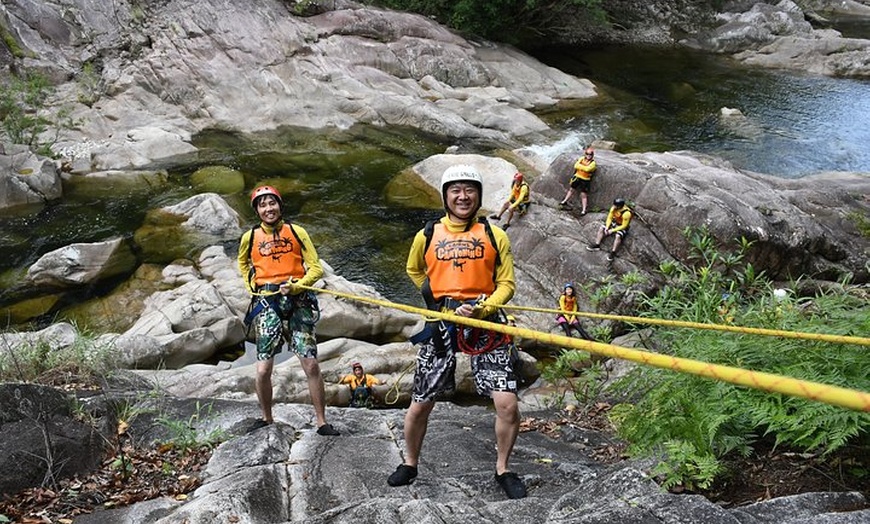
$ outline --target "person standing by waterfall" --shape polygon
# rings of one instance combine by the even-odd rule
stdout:
[[[251,195],[251,204],[261,223],[241,236],[238,258],[238,265],[247,289],[254,296],[244,323],[255,326],[257,354],[255,391],[264,417],[256,425],[261,426],[272,424],[272,376],[275,355],[281,351],[285,340],[299,359],[306,377],[318,428],[317,434],[332,436],[340,434],[325,419],[325,388],[317,357],[315,325],[320,316],[316,295],[298,286],[311,286],[321,278],[323,270],[313,243],[304,228],[283,220],[283,201],[279,192],[271,186],[262,186],[254,189]]]
[[[580,191],[581,201],[581,216],[587,215],[588,195],[590,190],[592,177],[597,168],[596,162],[594,159],[594,151],[591,147],[587,147],[584,152],[584,155],[577,160],[574,166],[575,171],[569,182],[569,188],[564,198],[560,203],[560,209],[566,209],[570,207],[570,201],[576,191]]]
[[[481,207],[483,186],[481,174],[471,165],[454,165],[445,170],[441,179],[441,194],[446,213],[439,221],[431,221],[414,238],[408,258],[406,270],[411,279],[422,290],[424,300],[430,309],[462,317],[505,323],[498,308],[511,299],[515,290],[513,259],[507,234],[476,215]],[[464,327],[460,324],[438,320],[428,323],[425,330],[410,340],[419,346],[411,403],[404,419],[405,452],[403,461],[388,478],[388,484],[395,487],[410,484],[417,477],[420,455],[430,416],[438,395],[455,390],[456,351],[468,353],[477,393],[492,398],[495,408],[495,433],[497,448],[495,479],[510,499],[526,497],[526,486],[517,474],[509,470],[508,462],[519,432],[519,413],[517,397],[516,349],[507,335],[484,329]]]

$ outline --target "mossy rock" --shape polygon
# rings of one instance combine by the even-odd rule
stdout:
[[[442,207],[441,197],[436,189],[411,170],[408,169],[403,171],[389,182],[385,188],[385,198],[391,204],[399,205],[412,208],[426,208],[437,209]]]
[[[25,323],[50,311],[57,303],[60,299],[62,295],[58,294],[52,294],[24,300],[0,309],[0,314],[5,324],[12,325],[16,325]]]
[[[76,304],[64,309],[59,313],[60,317],[76,325],[96,332],[111,333],[123,333],[131,327],[141,315],[146,299],[156,292],[170,288],[163,282],[162,265],[148,264],[142,264],[130,279],[118,286],[107,295]]]
[[[234,169],[224,166],[207,166],[199,169],[190,175],[190,182],[194,189],[200,192],[216,193],[221,195],[234,194],[244,191],[245,187],[245,182],[244,175],[240,172]]]
[[[125,197],[132,197],[164,188],[168,186],[168,175],[166,171],[136,171],[132,172],[106,172],[87,175],[71,175],[63,178],[63,191],[65,196],[118,198]]]

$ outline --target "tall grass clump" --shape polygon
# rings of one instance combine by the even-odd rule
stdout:
[[[758,390],[664,369],[638,366],[610,390],[627,400],[610,411],[620,435],[628,441],[631,455],[658,458],[654,474],[661,476],[665,487],[680,485],[690,489],[705,488],[724,472],[723,459],[734,453],[748,457],[762,441],[777,448],[826,455],[851,443],[866,444],[870,421],[870,413],[863,413],[811,400]],[[809,297],[798,297],[791,291],[774,293],[772,283],[744,259],[752,244],[741,238],[735,252],[723,255],[705,229],[686,229],[685,233],[692,247],[692,255],[686,262],[669,262],[660,268],[668,281],[660,292],[643,300],[643,316],[698,322],[739,325],[779,330],[864,336],[870,333],[870,307],[862,291],[843,287],[841,292],[828,292]],[[863,391],[870,391],[870,353],[865,346],[681,328],[657,327],[650,338],[651,350],[673,356],[791,377]]]
[[[0,80],[0,139],[27,146],[31,150],[44,156],[52,156],[51,148],[57,141],[62,132],[72,128],[75,124],[70,117],[70,108],[62,108],[52,114],[47,100],[54,94],[54,88],[49,83],[47,78],[38,74],[27,74],[22,76],[9,76]]]
[[[45,338],[28,340],[15,334],[4,334],[0,340],[0,381],[36,382],[50,384],[77,382],[86,382],[91,379],[104,377],[117,368],[115,355],[111,345],[99,342],[97,336],[76,327],[72,342],[62,342]]]

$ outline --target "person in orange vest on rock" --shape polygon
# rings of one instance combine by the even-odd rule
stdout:
[[[509,238],[502,229],[491,225],[477,216],[482,203],[483,179],[479,172],[470,165],[454,165],[445,170],[441,179],[441,196],[447,214],[438,221],[429,223],[414,237],[405,269],[416,286],[420,288],[427,308],[459,318],[474,318],[496,323],[505,323],[499,309],[512,298],[515,291],[514,268]],[[480,327],[471,327],[445,319],[428,322],[423,331],[410,339],[417,347],[417,362],[410,405],[404,419],[405,451],[403,461],[386,481],[391,487],[408,485],[417,477],[419,459],[430,415],[440,395],[455,390],[455,374],[458,352],[468,355],[477,394],[490,397],[494,404],[496,453],[495,480],[510,499],[526,497],[526,488],[520,476],[509,469],[509,460],[519,432],[517,352],[509,336]]]
[[[599,251],[602,242],[605,237],[614,236],[613,246],[607,257],[607,261],[613,261],[617,252],[629,230],[632,213],[631,209],[626,204],[625,199],[621,197],[617,197],[613,202],[605,221],[598,233],[595,243],[587,246],[587,250],[592,251]]]
[[[576,191],[580,191],[581,201],[581,216],[586,215],[588,202],[588,194],[590,190],[592,177],[597,168],[597,165],[594,159],[594,151],[591,147],[587,147],[584,152],[584,155],[577,160],[574,166],[575,171],[569,182],[569,188],[564,198],[560,203],[560,209],[565,209],[570,208],[570,201]]]
[[[577,332],[580,337],[587,340],[593,340],[582,327],[577,316],[570,313],[579,311],[573,282],[567,282],[564,286],[558,301],[559,308],[561,312],[556,318],[557,323],[564,331],[567,337],[572,337],[572,330]]]
[[[272,424],[272,376],[275,355],[281,352],[285,342],[300,360],[305,375],[320,435],[334,436],[340,433],[325,420],[325,388],[317,357],[315,325],[320,315],[316,295],[298,286],[312,286],[322,277],[323,269],[312,241],[304,228],[283,219],[283,201],[279,192],[271,186],[262,186],[254,189],[251,195],[251,204],[261,223],[242,235],[237,262],[247,289],[253,298],[244,323],[249,327],[255,327],[257,356],[255,390],[264,417],[258,421],[257,427]]]
[[[503,205],[499,213],[490,215],[490,218],[494,220],[500,220],[505,211],[508,211],[508,216],[506,222],[502,225],[502,229],[507,230],[510,226],[515,212],[518,212],[520,216],[524,215],[527,211],[530,203],[530,192],[529,185],[525,181],[522,173],[517,172],[514,176],[511,188],[511,193],[509,199]]]
[[[373,386],[378,385],[382,382],[372,375],[365,373],[361,363],[355,361],[352,365],[352,374],[347,375],[340,380],[339,384],[346,384],[349,386],[351,393],[350,407],[366,407],[370,408],[374,403],[374,395]]]

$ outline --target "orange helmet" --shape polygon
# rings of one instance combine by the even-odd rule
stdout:
[[[518,172],[516,172],[513,178],[515,182],[522,182],[524,178],[522,173]]]
[[[279,206],[283,207],[283,200],[279,192],[274,187],[270,186],[259,186],[252,191],[251,196],[251,205],[256,209],[258,199],[263,196],[270,195],[274,197],[278,202]]]

